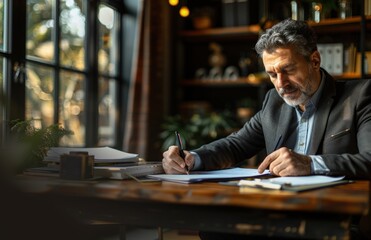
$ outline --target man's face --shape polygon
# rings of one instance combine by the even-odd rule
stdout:
[[[262,58],[266,71],[280,96],[284,99],[286,103],[292,106],[296,106],[299,105],[303,110],[306,103],[318,88],[320,81],[319,67],[320,61],[319,53],[316,50],[311,56],[310,62],[295,51],[288,47],[286,48],[277,48],[273,53],[264,52]]]

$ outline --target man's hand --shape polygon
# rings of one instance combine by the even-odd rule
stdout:
[[[311,158],[308,156],[299,154],[294,152],[290,149],[283,147],[273,152],[266,157],[263,161],[258,168],[259,174],[269,167],[270,173],[279,176],[293,176],[306,175],[310,175],[311,171]]]
[[[194,164],[195,160],[193,155],[188,151],[184,150],[185,155],[185,159],[184,160],[180,157],[179,152],[179,148],[176,146],[170,146],[168,150],[163,153],[163,158],[162,163],[165,173],[170,174],[177,174],[181,173],[183,174],[187,173],[185,166],[187,165],[189,170],[191,170]]]

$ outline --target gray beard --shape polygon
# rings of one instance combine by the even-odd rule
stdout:
[[[310,98],[309,96],[302,92],[300,96],[298,97],[300,98],[295,99],[291,99],[283,97],[280,93],[280,95],[287,104],[291,106],[295,107],[299,105],[305,104]]]
[[[296,99],[291,99],[283,97],[283,93],[285,92],[285,89],[279,89],[278,93],[288,105],[295,107],[299,105],[305,105],[306,102],[310,99],[310,95],[309,95],[311,87],[310,84],[310,78],[308,78],[306,86],[304,91],[301,91],[301,95]]]

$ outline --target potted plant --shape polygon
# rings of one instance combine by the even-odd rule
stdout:
[[[190,149],[198,148],[204,144],[225,136],[229,134],[237,127],[237,123],[233,115],[228,111],[221,112],[213,112],[201,114],[194,114],[189,118],[182,118],[180,115],[170,116],[166,118],[162,126],[163,131],[159,134],[162,141],[162,150],[165,151],[170,146],[175,144],[175,131],[178,131],[182,137],[182,140],[185,144],[185,148]]]
[[[16,168],[16,172],[21,172],[27,168],[34,167],[39,167],[45,165],[43,162],[43,158],[46,156],[47,152],[51,147],[55,147],[59,145],[61,138],[65,136],[69,136],[73,134],[73,132],[64,128],[57,124],[51,125],[47,127],[43,128],[36,128],[33,124],[33,120],[15,120],[11,122],[11,129],[10,134],[11,140],[10,147],[13,149],[10,151],[18,153],[15,159],[17,159]]]

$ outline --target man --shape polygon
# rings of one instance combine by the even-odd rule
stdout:
[[[269,169],[272,174],[279,176],[289,176],[319,174],[332,175],[345,175],[350,178],[371,179],[371,80],[344,81],[346,82],[335,81],[325,70],[320,67],[321,57],[317,49],[315,32],[304,22],[289,19],[281,22],[266,31],[257,42],[255,49],[262,59],[266,71],[275,88],[267,93],[261,110],[238,131],[225,138],[212,142],[190,152],[185,150],[185,161],[180,157],[178,147],[172,146],[163,153],[163,166],[166,173],[186,173],[186,169],[195,170],[208,170],[232,167],[238,163],[253,156],[265,148],[268,154],[258,168],[259,172]]]

